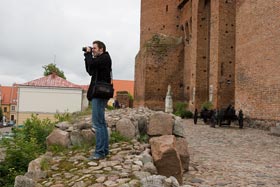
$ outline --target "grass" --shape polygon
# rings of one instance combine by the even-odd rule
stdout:
[[[113,131],[111,134],[110,139],[110,144],[121,142],[131,142],[131,139],[126,137],[122,135],[118,132],[117,131]]]

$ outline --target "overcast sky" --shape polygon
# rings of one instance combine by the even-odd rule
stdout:
[[[113,71],[114,79],[134,80],[134,71],[135,57],[139,49],[140,33],[140,0],[53,0],[0,0],[0,85],[11,85],[14,83],[24,83],[42,77],[44,70],[42,66],[55,62],[60,69],[63,70],[67,80],[77,84],[89,84],[90,78],[85,70],[83,53],[81,47],[91,45],[93,40],[99,40],[104,41],[111,56],[113,63]]]

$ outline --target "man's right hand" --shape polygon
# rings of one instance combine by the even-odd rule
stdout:
[[[87,47],[86,50],[87,53],[90,53],[92,51],[90,47]]]

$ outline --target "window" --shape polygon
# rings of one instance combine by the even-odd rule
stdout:
[[[14,115],[11,115],[11,120],[14,121]]]
[[[4,107],[4,112],[7,112],[7,107]]]
[[[11,109],[13,111],[15,111],[15,106],[12,106]]]

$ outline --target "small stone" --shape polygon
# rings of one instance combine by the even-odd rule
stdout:
[[[135,165],[143,166],[143,163],[140,161],[134,161],[133,163],[137,164]]]
[[[117,186],[117,183],[116,183],[112,181],[109,180],[105,182],[104,185],[109,187],[113,187]]]
[[[106,179],[106,177],[102,176],[98,178],[97,177],[96,182],[101,183],[103,183]]]
[[[90,166],[95,166],[99,165],[95,162],[91,162],[93,161],[86,163]]]
[[[203,183],[204,181],[204,180],[197,178],[192,179],[190,182],[193,183]]]
[[[141,170],[141,166],[137,165],[132,165],[132,169],[133,171],[137,171]]]

